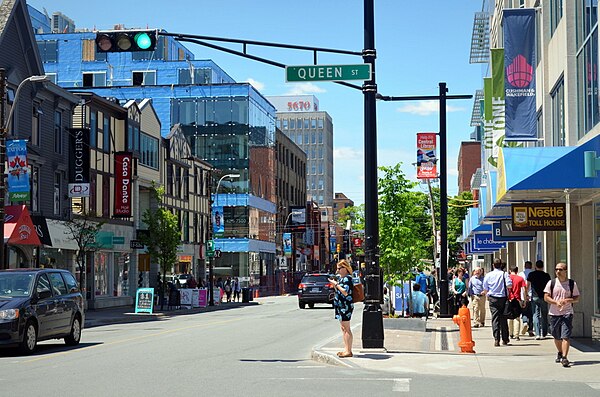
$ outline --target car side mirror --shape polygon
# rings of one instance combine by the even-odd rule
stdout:
[[[42,291],[37,293],[36,295],[38,300],[40,300],[48,298],[52,296],[52,292],[49,290],[44,290]]]

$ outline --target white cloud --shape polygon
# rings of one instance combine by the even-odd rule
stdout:
[[[439,102],[435,100],[431,100],[427,101],[420,101],[403,105],[397,109],[398,112],[405,113],[414,114],[422,116],[427,116],[439,112]],[[464,110],[463,108],[457,107],[452,106],[447,104],[446,109],[447,112],[455,112]]]
[[[337,161],[347,161],[358,160],[362,159],[363,155],[362,151],[354,148],[348,147],[337,147],[339,148],[334,148],[333,152],[334,160]]]
[[[257,81],[252,78],[248,78],[247,81],[249,83],[258,91],[263,91],[265,87],[265,84],[261,82]]]
[[[310,95],[318,93],[322,93],[326,92],[326,90],[312,83],[295,83],[291,85],[291,89],[283,95]]]

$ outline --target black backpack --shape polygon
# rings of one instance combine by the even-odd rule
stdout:
[[[569,278],[568,281],[569,281],[570,297],[571,298],[573,298],[573,294],[574,284],[575,284],[574,280]],[[550,298],[553,298],[553,293],[554,287],[556,283],[556,279],[552,279],[551,284]]]

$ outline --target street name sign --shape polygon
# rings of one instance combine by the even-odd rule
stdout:
[[[285,66],[286,76],[286,82],[326,81],[371,80],[371,64],[354,64],[352,65],[317,65],[295,66]]]

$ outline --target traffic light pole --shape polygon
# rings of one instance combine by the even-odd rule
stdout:
[[[473,95],[447,95],[448,90],[445,82],[439,82],[439,95],[435,96],[410,96],[394,97],[378,95],[378,99],[385,101],[408,101],[431,100],[438,100],[440,113],[439,122],[439,137],[440,156],[438,162],[440,165],[439,171],[440,189],[440,243],[441,247],[440,258],[439,284],[440,288],[440,317],[450,317],[448,305],[448,295],[449,281],[447,278],[448,269],[447,264],[447,257],[448,253],[447,246],[447,213],[448,209],[447,198],[447,136],[446,101],[449,99],[470,99]]]

